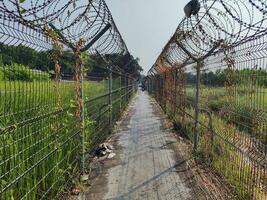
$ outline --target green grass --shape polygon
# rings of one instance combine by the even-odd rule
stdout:
[[[258,139],[265,145],[267,145],[266,133],[264,129],[267,123],[267,88],[259,87],[257,90],[244,85],[236,86],[234,90],[235,91],[233,96],[229,95],[227,90],[223,87],[208,87],[201,85],[200,102],[200,107],[205,108],[212,111],[230,123],[234,123],[239,129],[239,130],[249,134],[254,137]],[[193,87],[187,87],[187,97],[189,102],[194,101],[195,91]]]
[[[202,158],[207,162],[226,178],[226,179],[231,185],[235,187],[236,191],[241,199],[251,199],[252,194],[256,199],[260,199],[266,195],[261,189],[264,184],[265,176],[263,168],[261,166],[257,165],[245,155],[228,143],[225,142],[225,140],[234,144],[235,144],[238,139],[238,148],[243,151],[248,147],[250,139],[244,133],[240,132],[234,124],[230,124],[215,114],[212,115],[213,123],[213,128],[220,136],[215,136],[212,145],[211,136],[211,132],[203,126],[200,126],[199,133],[198,151]],[[187,134],[192,141],[194,136],[194,119],[186,115],[185,116],[182,121],[180,116],[175,116],[174,121],[180,125],[182,130]],[[201,124],[208,125],[209,121],[208,116],[202,112],[200,115],[200,120]],[[194,108],[187,108],[186,112],[194,117]],[[253,180],[257,179],[261,184],[254,184]]]
[[[249,86],[242,85],[238,86],[237,86],[233,89],[235,93],[234,94],[234,101],[232,102],[235,106],[244,107],[248,109],[258,108],[267,109],[267,88],[260,87],[257,89],[249,88]],[[202,105],[206,104],[211,105],[211,103],[214,103],[216,107],[221,107],[229,104],[229,95],[227,89],[224,87],[210,87],[202,85],[200,92],[201,90],[200,95],[203,101],[206,100],[209,100],[203,103]],[[195,97],[195,90],[193,86],[188,86],[186,89],[187,96],[193,98]]]
[[[267,193],[261,188],[266,188],[266,174],[263,166],[258,165],[255,160],[259,160],[266,156],[267,138],[266,132],[267,120],[267,88],[260,87],[256,90],[243,85],[236,86],[234,96],[229,95],[230,93],[225,87],[208,87],[201,84],[200,101],[200,107],[210,111],[212,116],[212,124],[214,130],[217,134],[212,142],[211,131],[207,128],[209,125],[209,119],[207,114],[202,111],[199,115],[200,124],[198,132],[198,155],[224,176],[229,183],[234,186],[238,195],[242,199],[263,199],[267,198]],[[186,103],[184,110],[181,106],[182,112],[178,109],[175,115],[173,112],[173,108],[170,101],[167,101],[167,106],[163,105],[169,115],[178,126],[183,133],[192,141],[194,141],[195,111],[193,107],[195,99],[195,89],[191,86],[186,86]],[[179,97],[176,104],[179,105]]]
[[[77,180],[78,175],[81,170],[81,157],[82,153],[81,138],[82,134],[79,120],[75,115],[75,97],[74,82],[70,81],[64,81],[57,83],[51,80],[43,81],[38,80],[26,81],[1,81],[0,82],[0,129],[0,191],[6,189],[0,196],[0,199],[10,200],[13,199],[42,199],[51,199],[59,193],[65,192],[65,188],[70,188]],[[99,109],[108,103],[108,96],[92,100],[95,97],[108,93],[108,81],[95,82],[87,81],[84,84],[85,108],[85,120],[84,129],[86,149],[87,152],[91,150],[92,146],[99,142],[109,133],[108,112],[104,112],[110,107]],[[113,109],[113,118],[116,120],[127,103],[128,98],[123,99],[123,102],[118,100],[124,91],[119,91],[112,95],[114,100]],[[118,79],[114,80],[113,90],[120,87]]]

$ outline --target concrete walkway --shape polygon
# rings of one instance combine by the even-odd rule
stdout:
[[[113,160],[106,161],[103,165],[102,175],[92,182],[91,188],[85,194],[85,199],[90,200],[122,200],[126,199],[137,200],[177,200],[210,199],[202,195],[198,186],[195,186],[195,181],[192,174],[188,169],[186,155],[188,144],[179,142],[179,138],[172,130],[170,124],[156,103],[145,93],[139,92],[132,102],[126,114],[117,128],[117,133],[108,141],[114,144],[116,156]]]

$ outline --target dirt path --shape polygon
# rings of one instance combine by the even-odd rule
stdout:
[[[109,140],[115,147],[116,157],[103,163],[101,175],[91,182],[91,187],[87,190],[82,199],[91,200],[129,200],[168,200],[229,199],[224,195],[215,196],[217,191],[224,193],[228,193],[227,189],[223,189],[221,183],[217,183],[217,179],[211,176],[194,164],[190,156],[191,145],[173,131],[171,124],[156,103],[145,93],[139,92],[132,102],[123,118],[119,123],[115,134]]]

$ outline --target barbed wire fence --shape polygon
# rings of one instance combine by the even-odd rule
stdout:
[[[183,19],[172,37],[166,45],[156,62],[150,70],[146,82],[148,90],[157,100],[173,120],[194,144],[194,153],[200,157],[223,176],[235,189],[240,199],[252,199],[263,200],[267,199],[267,158],[267,64],[266,40],[267,14],[266,10],[267,5],[265,1],[257,0],[253,1],[245,0],[240,1],[236,0],[202,0],[200,12],[195,16]]]
[[[136,88],[136,75],[134,70],[117,65],[118,61],[124,59],[129,63],[133,60],[113,20],[109,10],[104,0],[94,0],[90,1],[74,0],[69,1],[61,0],[39,0],[35,1],[31,0],[20,1],[16,0],[6,0],[0,2],[0,119],[0,199],[53,199],[61,197],[78,182],[79,176],[87,173],[86,168],[87,154],[110,133],[114,124],[127,105]]]

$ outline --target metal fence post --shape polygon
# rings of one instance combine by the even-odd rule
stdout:
[[[153,77],[151,77],[150,82],[150,94],[153,95]]]
[[[82,125],[81,130],[82,128],[82,153],[83,151],[82,156],[82,173],[84,176],[85,172],[85,130],[84,132],[85,126],[84,128],[85,124],[84,105],[84,84],[83,69],[84,67],[82,63],[81,68],[81,73],[80,77],[81,75],[80,84],[81,88],[80,95],[81,101],[82,103],[80,115]]]
[[[174,99],[173,106],[174,118],[176,116],[177,106],[177,69],[174,70],[175,73],[173,75],[174,91]]]
[[[124,76],[124,94],[125,104],[127,101],[127,96],[126,98],[127,90],[127,86],[126,88],[127,84],[126,82],[127,80],[126,76]]]
[[[154,91],[153,88],[154,90],[153,85],[154,77],[152,77],[151,79],[150,86],[150,90],[152,96]]]
[[[152,92],[155,98],[156,98],[156,91],[155,86],[156,82],[155,79],[157,78],[153,77],[152,84]]]
[[[151,93],[153,96],[155,91],[154,86],[154,81],[155,77],[153,75],[151,82]]]
[[[167,113],[167,104],[168,98],[167,100],[168,94],[168,85],[167,78],[167,74],[165,71],[164,76],[164,80],[163,91],[164,91],[163,95],[164,99],[163,97],[164,101],[163,104],[165,113]]]
[[[160,82],[161,84],[160,76],[157,75],[156,78],[156,97],[157,101],[161,102],[161,97],[160,92],[161,94],[161,89]]]
[[[128,104],[128,77],[126,77],[126,100]]]
[[[152,81],[153,80],[149,79],[149,90],[150,96],[152,93]]]
[[[83,71],[84,67],[80,48],[83,44],[83,40],[80,40],[77,45],[78,46],[74,49],[75,59],[75,78],[76,86],[75,84],[77,107],[76,114],[80,121],[79,128],[81,132],[81,141],[82,153],[81,157],[82,167],[82,173],[81,180],[87,180],[88,177],[85,174],[85,133],[84,129],[85,129],[84,101],[84,82]]]
[[[109,123],[110,131],[109,129],[110,133],[111,133],[113,121],[113,112],[112,105],[113,107],[112,96],[113,80],[111,79],[113,78],[112,75],[112,66],[109,66]]]
[[[148,92],[151,96],[151,81],[152,83],[150,76],[148,79]]]
[[[200,71],[203,65],[203,61],[197,61],[196,72],[196,86],[195,107],[195,124],[194,129],[195,127],[194,134],[194,153],[198,152],[197,151],[198,145],[198,139],[199,133],[198,129],[199,125],[199,103],[200,87]]]
[[[120,112],[121,114],[122,106],[122,82],[121,78],[122,78],[120,74]]]

